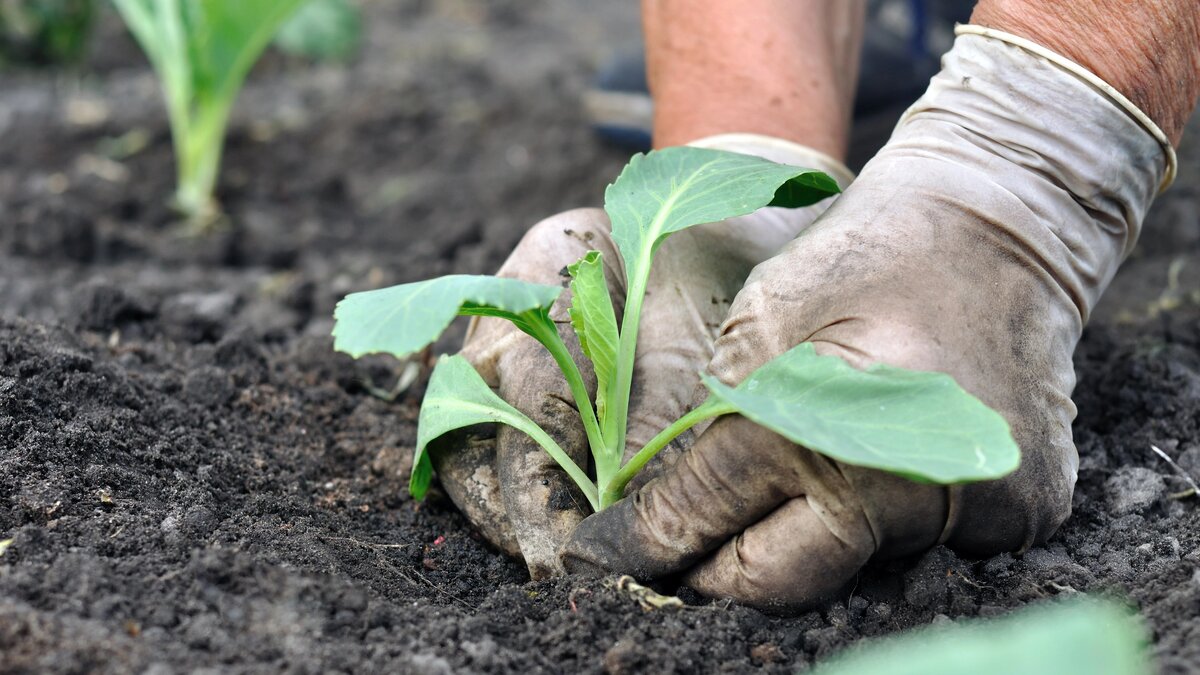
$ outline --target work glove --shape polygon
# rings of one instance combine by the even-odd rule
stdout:
[[[1167,171],[1162,133],[1104,92],[1094,75],[1072,73],[1057,63],[1063,58],[1009,42],[1010,35],[961,34],[927,92],[904,116],[888,143],[826,214],[774,257],[756,267],[731,307],[707,370],[728,385],[736,385],[763,363],[804,341],[859,368],[875,363],[948,373],[966,390],[1003,415],[1023,453],[1019,469],[998,481],[948,487],[912,482],[884,472],[843,464],[798,446],[738,415],[719,417],[665,474],[604,511],[583,520],[561,552],[568,572],[622,572],[648,580],[682,572],[682,581],[702,593],[780,609],[807,607],[844,587],[870,559],[907,555],[943,543],[971,557],[1019,551],[1046,540],[1070,512],[1078,458],[1071,436],[1073,372],[1071,356],[1090,311],[1137,239],[1141,222]]]
[[[654,261],[642,311],[627,434],[629,456],[662,429],[689,410],[700,383],[700,372],[712,356],[712,344],[733,298],[754,266],[779,250],[828,207],[828,201],[803,209],[767,209],[722,223],[694,227],[673,235]],[[506,553],[524,558],[534,579],[562,572],[556,550],[590,510],[587,501],[541,447],[520,431],[499,425],[491,437],[449,435],[431,448],[432,461],[445,491],[490,542]],[[462,352],[499,395],[547,431],[580,467],[588,467],[590,452],[576,405],[558,366],[542,345],[501,318],[472,318]],[[498,272],[498,276],[551,285],[567,285],[567,268],[590,250],[600,250],[617,316],[623,311],[626,274],[612,238],[608,218],[601,209],[580,209],[559,214],[537,224],[528,232]],[[852,176],[842,164],[814,150],[776,139],[742,134],[711,137],[693,145],[758,155],[773,161],[824,170],[845,186]],[[582,357],[567,315],[571,294],[567,289],[550,311],[594,397],[593,367]],[[675,454],[677,445],[662,451],[664,460]],[[642,471],[651,476],[661,461]]]

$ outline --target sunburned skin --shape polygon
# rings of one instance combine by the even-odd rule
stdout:
[[[1120,91],[1162,128],[1170,140],[1178,145],[1184,127],[1200,95],[1200,4],[1192,0],[1157,0],[1153,2],[1129,2],[1122,0],[981,0],[972,16],[971,23],[999,29],[1030,39],[1080,64]]]
[[[680,145],[713,135],[732,132],[756,133],[794,141],[843,161],[846,152],[866,5],[865,0],[756,0],[752,9],[742,0],[644,0],[642,9],[646,46],[648,84],[655,103],[654,140],[657,147]]]

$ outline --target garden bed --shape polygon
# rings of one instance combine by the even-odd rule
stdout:
[[[390,403],[366,391],[394,386],[401,369],[385,358],[356,363],[331,350],[332,305],[346,292],[448,273],[493,271],[529,225],[561,209],[596,203],[628,155],[596,144],[582,116],[578,97],[595,65],[614,45],[636,41],[634,8],[573,2],[370,2],[364,54],[350,66],[315,66],[271,55],[256,69],[235,113],[220,191],[230,217],[226,228],[201,237],[183,234],[163,205],[174,181],[169,136],[154,80],[118,24],[105,20],[86,67],[78,73],[18,72],[0,75],[0,464],[0,540],[12,539],[0,560],[0,672],[170,672],[204,667],[293,672],[601,672],[792,671],[865,637],[967,616],[991,616],[1064,594],[1111,591],[1137,604],[1153,630],[1155,654],[1165,673],[1200,672],[1200,500],[1149,447],[1155,444],[1200,479],[1200,141],[1184,144],[1178,185],[1156,205],[1139,246],[1086,331],[1078,354],[1075,434],[1082,458],[1073,517],[1047,545],[1020,556],[965,561],[945,549],[867,569],[850,592],[798,617],[776,617],[683,593],[688,608],[645,611],[609,580],[529,582],[523,567],[489,549],[443,497],[415,504],[405,492],[423,380]],[[873,139],[895,118],[883,115],[865,129]]]

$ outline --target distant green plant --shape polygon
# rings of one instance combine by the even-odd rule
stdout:
[[[653,257],[671,234],[693,226],[748,214],[764,206],[805,207],[838,192],[838,185],[822,172],[773,163],[754,156],[682,146],[635,156],[605,194],[605,206],[626,275],[625,311],[619,325],[604,276],[601,252],[592,251],[568,268],[572,298],[569,317],[585,355],[591,360],[597,384],[594,404],[549,312],[564,288],[493,277],[456,275],[350,295],[337,304],[334,347],[355,357],[380,352],[403,357],[429,346],[457,315],[502,317],[543,344],[562,371],[580,413],[596,469],[594,479],[530,419],[496,395],[463,356],[442,356],[433,372],[421,410],[410,492],[420,499],[431,482],[432,468],[426,449],[431,440],[454,429],[488,422],[512,425],[538,442],[575,482],[596,511],[620,499],[629,480],[670,441],[699,422],[736,412],[796,443],[843,462],[885,470],[918,480],[945,483],[998,478],[1017,468],[1020,453],[1003,418],[963,390],[947,374],[910,371],[881,364],[859,371],[837,357],[817,355],[812,344],[800,344],[765,364],[733,388],[705,375],[709,399],[660,432],[622,466],[639,324]]]
[[[281,25],[305,0],[112,0],[117,9],[146,54],[158,76],[164,92],[176,157],[177,177],[176,206],[192,220],[205,221],[218,212],[214,192],[229,115],[246,76]]]
[[[361,19],[358,10],[347,0],[308,0],[281,28],[275,37],[274,46],[287,53],[319,61],[339,61],[349,59],[357,51],[361,38]]]
[[[0,0],[0,63],[22,63],[45,65],[77,61],[82,56],[94,18],[94,6],[92,0]]]
[[[845,651],[812,671],[812,675],[1051,675],[1149,675],[1152,671],[1146,652],[1147,634],[1139,619],[1120,606],[1111,602],[1083,599],[1022,610],[1001,619],[968,621],[943,627],[930,627],[879,640],[868,640]]]

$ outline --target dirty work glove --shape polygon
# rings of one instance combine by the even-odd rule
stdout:
[[[683,581],[706,595],[728,597],[759,606],[803,607],[839,590],[872,558],[910,554],[942,542],[973,557],[1022,550],[1047,539],[1069,514],[1078,458],[1071,436],[1073,372],[1071,356],[1092,307],[1135,242],[1144,215],[1164,176],[1164,149],[1146,127],[1081,77],[1026,49],[995,38],[961,34],[926,95],[909,110],[886,146],[826,214],[775,257],[755,267],[723,325],[709,372],[731,386],[771,358],[806,340],[860,368],[876,362],[946,373],[1007,419],[1024,454],[1019,470],[1002,480],[950,488],[918,484],[882,472],[841,464],[799,447],[739,416],[719,417],[666,473],[608,509],[583,521],[561,552],[567,571],[629,573],[646,580],[684,571]]]
[[[699,384],[699,374],[712,356],[712,342],[734,296],[753,267],[773,254],[817,217],[830,201],[803,209],[768,209],[718,225],[698,226],[674,235],[655,259],[643,308],[627,436],[630,454],[688,410]],[[448,437],[432,448],[432,459],[444,489],[491,543],[507,553],[524,558],[534,579],[561,571],[556,549],[590,509],[585,498],[540,446],[519,431],[499,425],[493,438]],[[579,465],[587,467],[590,453],[574,401],[558,367],[542,345],[499,318],[474,318],[462,352],[500,396],[544,428]],[[565,269],[593,248],[602,252],[617,317],[623,312],[624,274],[605,213],[599,209],[580,209],[553,216],[530,229],[497,275],[557,286],[569,282]],[[694,144],[744,153],[828,172],[845,186],[851,178],[848,170],[831,158],[793,143],[749,135],[722,135]],[[579,354],[578,342],[566,316],[571,294],[565,291],[551,313],[594,394],[594,370]]]

